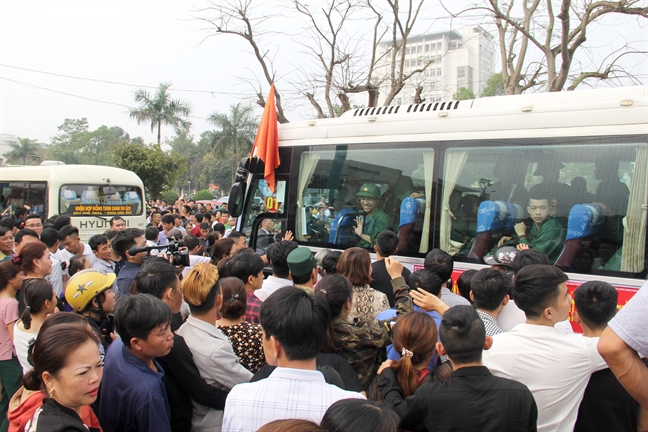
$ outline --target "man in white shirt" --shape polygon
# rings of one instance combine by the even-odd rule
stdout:
[[[267,250],[267,256],[273,270],[273,274],[264,280],[262,287],[255,292],[255,296],[263,302],[273,293],[280,288],[294,284],[290,278],[290,271],[287,260],[289,253],[298,248],[297,242],[284,240],[271,244]]]
[[[278,290],[263,303],[260,313],[264,351],[268,365],[277,366],[268,378],[252,383],[239,384],[232,389],[227,398],[223,420],[223,430],[230,432],[254,432],[267,423],[280,419],[300,419],[309,420],[319,424],[329,406],[341,399],[364,399],[360,393],[346,391],[326,383],[321,372],[316,370],[316,356],[320,351],[326,334],[327,324],[327,307],[322,297],[310,295],[297,287],[285,287]]]
[[[596,349],[598,338],[586,338],[579,334],[562,334],[554,328],[555,324],[568,318],[572,300],[566,285],[567,277],[558,267],[547,265],[530,265],[519,271],[515,279],[516,294],[515,303],[526,314],[526,322],[516,326],[509,332],[493,336],[493,344],[490,350],[484,352],[483,362],[494,375],[518,381],[526,385],[532,392],[538,407],[538,431],[552,431],[573,430],[581,400],[592,373],[605,368],[606,364]]]
[[[61,263],[57,257],[59,243],[57,238],[58,232],[52,228],[47,228],[42,231],[41,236],[41,240],[46,246],[48,248],[51,262],[51,273],[45,277],[52,285],[57,297],[59,297],[63,291],[63,271]]]
[[[59,230],[58,237],[59,242],[62,244],[64,249],[60,249],[57,254],[58,257],[61,262],[69,262],[72,257],[76,255],[85,255],[92,265],[94,262],[94,256],[91,249],[87,244],[82,242],[79,236],[79,229],[73,226],[69,225]]]

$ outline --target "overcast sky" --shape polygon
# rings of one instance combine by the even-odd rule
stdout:
[[[190,102],[193,108],[192,133],[196,136],[212,127],[204,120],[214,111],[227,112],[229,105],[253,94],[251,86],[243,80],[261,72],[244,40],[233,36],[218,36],[201,43],[205,36],[204,25],[193,19],[195,8],[204,5],[201,1],[93,0],[0,0],[0,92],[0,132],[48,142],[64,119],[87,117],[92,131],[102,125],[121,127],[132,136],[141,136],[147,141],[155,141],[155,136],[146,125],[139,126],[128,117],[128,106],[133,106],[133,91],[139,86],[155,86],[164,81],[173,81],[172,96]],[[282,20],[273,21],[276,30],[290,29],[290,36],[267,36],[271,49],[280,48],[274,60],[280,75],[293,73],[308,60],[299,45],[294,16],[287,16]],[[644,25],[611,20],[589,35],[592,49],[610,42],[639,41],[640,48],[647,50],[648,33]],[[434,19],[446,15],[435,0],[429,2],[414,34],[445,30],[481,20],[473,15],[462,20]],[[290,120],[309,118],[313,113],[302,101],[288,104]],[[645,82],[648,73],[645,58],[635,58],[632,62],[633,71]],[[286,13],[287,0],[264,0],[275,12]],[[57,74],[135,85],[129,86],[61,77]],[[172,130],[163,127],[163,135],[172,136]],[[457,7],[466,1],[445,2]],[[265,84],[262,93],[267,94],[268,88]],[[367,23],[357,22],[358,29]],[[195,90],[204,92],[187,92],[179,90]]]

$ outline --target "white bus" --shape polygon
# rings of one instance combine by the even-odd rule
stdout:
[[[144,229],[146,223],[144,187],[139,177],[133,172],[114,167],[86,165],[58,165],[0,167],[0,186],[2,194],[2,209],[29,206],[31,212],[39,214],[44,220],[54,215],[69,215],[72,219],[72,224],[79,228],[82,239],[86,241],[93,235],[105,232],[110,226],[109,222],[112,217],[119,216],[125,220],[126,226]]]
[[[484,257],[493,253],[504,236],[514,238],[513,224],[523,221],[532,229],[528,210],[530,194],[543,190],[551,205],[552,217],[562,220],[566,234],[552,252],[555,262],[568,270],[571,281],[602,279],[634,292],[646,278],[648,203],[648,111],[646,86],[569,92],[529,94],[456,101],[355,109],[336,119],[322,119],[279,125],[280,166],[276,173],[277,193],[271,194],[263,178],[263,163],[255,158],[243,160],[229,200],[230,213],[240,215],[237,228],[250,234],[252,247],[258,247],[260,226],[263,219],[274,219],[278,230],[292,230],[298,243],[315,251],[322,248],[343,249],[360,241],[353,233],[354,218],[362,214],[356,194],[363,185],[372,184],[380,188],[380,207],[389,217],[390,228],[399,235],[398,257],[412,269],[419,268],[427,251],[439,247],[454,256],[456,270],[484,267]],[[331,217],[314,214],[319,202],[326,202]],[[255,205],[254,198],[263,198],[265,206]]]

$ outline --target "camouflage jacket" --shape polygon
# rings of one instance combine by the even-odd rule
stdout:
[[[344,357],[354,369],[360,381],[366,388],[375,376],[381,364],[386,358],[385,347],[391,343],[391,319],[386,321],[356,319],[352,322],[338,317],[332,321],[335,342],[338,348],[338,354]],[[409,292],[409,287],[405,282],[404,278],[400,277],[391,281],[394,290],[397,315],[403,315],[413,311],[413,304]]]

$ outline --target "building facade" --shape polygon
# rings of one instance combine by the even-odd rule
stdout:
[[[419,68],[427,67],[423,72],[415,75],[406,82],[404,87],[393,101],[391,105],[401,105],[413,103],[417,87],[421,86],[423,90],[420,96],[427,102],[451,100],[454,94],[462,87],[469,89],[478,97],[488,78],[494,73],[496,48],[493,36],[477,25],[457,30],[453,30],[433,33],[409,38],[406,45],[404,72],[408,73]],[[385,79],[380,89],[379,105],[383,105],[390,90],[389,80]],[[391,56],[387,55],[384,62],[380,67],[383,76],[388,77],[391,64]],[[382,53],[390,49],[390,43],[385,43],[380,46]],[[396,55],[398,61],[401,55]]]

